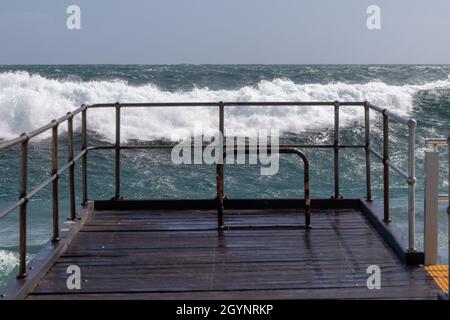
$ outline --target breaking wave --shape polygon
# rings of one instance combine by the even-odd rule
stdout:
[[[157,102],[254,101],[361,101],[368,100],[377,105],[388,108],[402,115],[408,115],[412,110],[414,95],[419,91],[450,87],[450,79],[430,82],[420,85],[390,85],[377,81],[361,84],[349,84],[340,82],[325,84],[298,84],[288,79],[275,79],[271,81],[262,81],[253,86],[245,86],[235,90],[211,90],[206,87],[177,92],[164,91],[152,84],[133,86],[122,80],[112,81],[92,81],[84,82],[73,80],[66,81],[50,79],[23,71],[0,73],[0,138],[9,139],[27,131],[37,128],[83,104],[122,102]],[[194,109],[188,108],[125,109],[122,113],[122,131],[124,140],[131,139],[149,140],[156,139],[168,139],[175,140],[185,137],[194,128],[194,123],[199,124],[207,131],[217,128],[217,109],[198,107]],[[226,127],[227,133],[248,135],[249,130],[257,128],[262,129],[277,128],[281,131],[302,132],[311,129],[325,128],[332,125],[333,111],[331,107],[322,108],[292,107],[258,107],[244,108],[234,107],[226,110]],[[88,120],[89,129],[95,131],[106,139],[113,140],[115,117],[113,110],[90,110]],[[363,112],[355,112],[355,108],[342,108],[342,125],[350,125],[363,116]]]

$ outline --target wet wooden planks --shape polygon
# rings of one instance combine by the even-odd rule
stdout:
[[[287,228],[256,228],[274,224],[282,226],[300,224],[304,221],[302,215],[292,211],[269,210],[239,211],[233,210],[226,213],[226,226],[250,226],[257,227],[227,230],[220,232],[216,230],[216,213],[212,211],[136,211],[120,212],[109,211],[95,212],[69,247],[28,298],[33,299],[275,299],[318,299],[322,298],[355,299],[415,299],[436,298],[437,289],[432,280],[423,269],[405,267],[360,212],[348,211],[313,213],[313,230]],[[82,290],[68,290],[66,284],[66,268],[72,264],[79,265],[82,273]],[[369,265],[378,265],[381,270],[381,290],[368,290],[366,283],[368,275],[366,271]]]

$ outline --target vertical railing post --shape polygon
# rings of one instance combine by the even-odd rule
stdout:
[[[69,111],[68,126],[68,162],[70,163],[69,170],[69,181],[70,203],[70,220],[76,220],[76,207],[75,184],[75,163],[73,162],[74,156],[74,152],[73,129],[73,114]]]
[[[365,102],[364,106],[365,112],[365,149],[366,171],[366,196],[368,201],[372,201],[372,197],[371,176],[371,162],[370,139],[370,110],[368,102]]]
[[[26,199],[27,193],[27,187],[28,165],[28,149],[29,137],[23,134],[26,138],[21,144],[21,160],[20,195],[20,199],[23,199],[23,202],[20,206],[19,247],[19,273],[17,278],[22,279],[27,277],[26,270],[27,239],[27,208],[28,200]]]
[[[425,265],[433,265],[437,264],[438,258],[438,237],[439,195],[439,154],[436,150],[435,152],[425,151],[425,186],[424,209],[424,243]]]
[[[448,286],[447,299],[449,299],[450,301],[450,138],[449,136],[447,140],[448,152],[448,206],[447,210],[448,222],[448,270]]]
[[[389,199],[390,195],[389,185],[389,118],[387,114],[383,111],[383,184],[384,184],[383,188],[384,192],[383,191],[384,197],[384,222],[390,222],[390,211],[389,207],[390,207],[389,203],[390,203]]]
[[[54,178],[52,184],[52,198],[53,220],[53,236],[52,241],[57,242],[60,240],[59,235],[59,186],[58,163],[58,123],[54,119],[54,126],[52,129],[52,142],[51,169],[51,173]]]
[[[223,102],[219,102],[219,128],[221,136],[220,143],[220,155],[218,163],[216,165],[216,183],[217,191],[218,213],[218,229],[224,229],[224,138],[225,140],[224,133],[224,106]]]
[[[81,148],[84,153],[82,157],[82,205],[84,206],[86,205],[88,200],[87,181],[87,159],[88,155],[87,144],[87,108],[85,105],[84,108],[82,112],[82,144]]]
[[[114,199],[117,200],[121,199],[120,190],[121,185],[120,184],[121,167],[120,162],[120,155],[121,147],[120,143],[121,135],[121,107],[119,102],[117,102],[116,105],[116,124],[115,147],[115,194]]]
[[[408,242],[408,247],[409,251],[415,251],[415,204],[416,198],[415,191],[416,179],[415,156],[416,132],[416,127],[417,125],[415,120],[410,120],[408,123],[409,130],[408,161],[408,176],[409,174],[408,183],[408,235],[409,233]]]
[[[334,150],[334,198],[337,199],[341,197],[340,194],[340,186],[339,179],[340,174],[339,169],[339,152],[340,144],[339,146],[340,134],[340,124],[339,113],[340,105],[338,101],[334,101],[334,142],[333,146]]]

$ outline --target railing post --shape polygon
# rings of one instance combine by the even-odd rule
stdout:
[[[70,220],[76,220],[76,207],[75,184],[75,165],[73,162],[74,155],[73,138],[73,114],[69,112],[68,125],[68,162],[71,163],[69,169],[69,181],[70,203]]]
[[[368,102],[365,102],[364,106],[365,112],[365,149],[366,171],[366,190],[367,194],[366,196],[368,201],[372,201],[371,175],[371,162],[370,139],[370,110]]]
[[[20,195],[20,199],[24,200],[20,207],[19,245],[19,273],[17,278],[22,279],[27,278],[26,269],[27,240],[27,208],[28,200],[26,199],[27,193],[27,187],[28,165],[28,148],[29,138],[24,134],[22,135],[27,137],[21,144],[21,162]]]
[[[389,181],[389,117],[383,111],[383,178],[384,188],[383,186],[384,194],[384,222],[390,222],[390,211],[389,206],[390,201],[389,196],[390,198]]]
[[[87,181],[87,159],[88,155],[87,146],[87,108],[88,107],[84,106],[85,108],[82,112],[82,151],[84,151],[84,154],[82,158],[82,205],[84,206],[86,205],[88,200]]]
[[[121,173],[120,156],[121,147],[120,143],[121,135],[121,107],[118,101],[116,104],[116,124],[115,147],[115,194],[114,199],[117,200],[121,199],[120,190],[120,178]]]
[[[224,163],[224,138],[225,140],[224,133],[224,106],[223,102],[219,102],[219,128],[221,136],[220,143],[220,150],[221,154],[220,155],[219,161],[216,165],[216,184],[217,190],[218,212],[218,228],[219,230],[224,228]]]
[[[447,210],[448,220],[448,276],[448,286],[447,299],[449,299],[450,301],[450,138],[449,136],[447,140],[448,154],[448,206]]]
[[[340,194],[340,186],[339,179],[340,174],[339,169],[339,152],[340,144],[339,146],[340,134],[340,119],[339,114],[340,104],[337,100],[334,103],[334,142],[333,146],[334,150],[334,198],[337,199],[341,198]]]
[[[54,120],[55,125],[52,129],[52,154],[51,158],[52,162],[51,174],[55,177],[52,183],[52,198],[53,220],[53,236],[52,241],[57,242],[60,240],[59,235],[59,186],[58,163],[58,123]]]
[[[416,179],[415,158],[416,131],[416,121],[411,119],[408,123],[409,130],[408,163],[408,176],[409,174],[408,183],[408,231],[409,235],[408,240],[408,247],[409,251],[415,251],[415,203],[416,199],[415,190]]]
[[[425,265],[433,265],[437,264],[438,256],[438,220],[439,212],[438,208],[439,196],[439,153],[435,151],[431,152],[426,151],[425,154],[425,186],[424,209],[425,222],[424,225],[424,243]]]

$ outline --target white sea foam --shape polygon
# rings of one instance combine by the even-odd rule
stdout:
[[[17,254],[10,251],[2,250],[0,250],[0,276],[9,275],[17,265],[18,263],[18,258]]]
[[[360,84],[332,83],[328,84],[297,84],[287,79],[275,79],[271,81],[262,81],[254,86],[246,86],[236,90],[211,90],[207,88],[196,88],[190,91],[178,92],[164,91],[153,85],[132,86],[123,81],[95,81],[85,82],[70,80],[63,81],[50,79],[24,72],[9,72],[0,74],[0,138],[8,139],[47,123],[84,103],[129,102],[235,101],[361,101],[368,100],[375,104],[392,110],[402,115],[407,115],[411,112],[414,94],[421,90],[430,90],[443,87],[450,88],[450,80],[437,81],[419,85],[394,86],[379,82]],[[157,109],[127,109],[122,112],[122,125],[123,139],[137,139],[148,140],[158,138],[179,139],[191,132],[195,122],[200,122],[205,130],[217,128],[217,110],[204,108],[161,108]],[[314,128],[326,128],[332,125],[333,108],[259,107],[251,108],[231,108],[226,110],[226,131],[235,134],[248,134],[249,130],[257,128],[278,128],[282,131],[300,132]],[[89,128],[109,139],[113,140],[115,115],[112,109],[110,112],[89,110]],[[349,125],[362,117],[362,113],[349,108],[342,108],[342,125]]]

